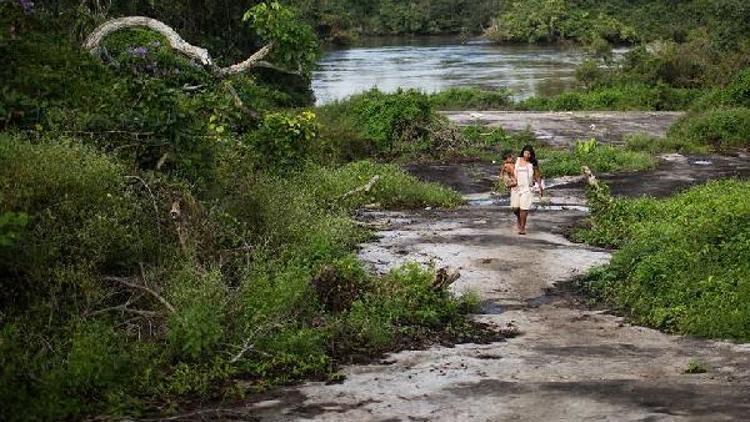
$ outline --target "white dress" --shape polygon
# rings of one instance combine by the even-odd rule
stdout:
[[[533,200],[533,180],[534,174],[533,165],[527,162],[524,166],[520,164],[520,159],[517,159],[515,165],[515,176],[517,181],[517,185],[511,189],[511,208],[519,208],[522,210],[530,210]]]

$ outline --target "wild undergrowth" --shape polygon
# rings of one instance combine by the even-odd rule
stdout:
[[[552,147],[543,141],[537,140],[533,133],[528,133],[509,134],[501,128],[488,128],[480,126],[470,126],[463,129],[463,134],[469,141],[470,147],[466,149],[466,154],[470,156],[481,157],[487,160],[499,160],[503,151],[510,151],[517,155],[526,144],[534,147],[541,171],[544,177],[551,177],[580,174],[582,166],[586,165],[596,172],[641,171],[655,168],[657,161],[655,154],[628,147],[601,144],[595,139],[578,140],[573,146],[568,148]],[[657,142],[649,138],[648,142]]]
[[[590,227],[576,232],[573,237],[598,245],[618,247],[610,264],[593,271],[581,281],[582,287],[597,299],[613,305],[638,323],[676,332],[706,337],[735,339],[743,341],[750,339],[750,220],[749,183],[745,181],[725,180],[707,183],[665,199],[631,199],[606,197],[593,201]]]
[[[433,290],[434,271],[413,266],[381,278],[368,274],[353,254],[354,246],[368,235],[350,219],[351,210],[376,201],[381,207],[452,206],[462,202],[456,193],[434,185],[424,185],[394,167],[361,161],[335,169],[312,164],[282,175],[252,172],[225,159],[211,196],[196,197],[185,183],[152,173],[135,173],[112,157],[76,139],[30,140],[24,137],[3,135],[0,144],[0,215],[25,215],[24,224],[3,224],[0,268],[3,378],[1,395],[5,418],[68,418],[96,412],[132,413],[188,394],[208,399],[245,390],[231,380],[238,376],[252,379],[251,389],[309,377],[326,377],[335,372],[335,362],[347,358],[346,350],[370,357],[403,343],[413,329],[421,335],[448,325],[466,326],[462,315],[472,307],[443,291]],[[346,194],[377,176],[381,177],[369,192]],[[233,150],[219,153],[222,158],[239,152]],[[177,202],[181,216],[171,218]]]
[[[457,338],[477,332],[465,316],[477,303],[471,295],[460,298],[433,286],[436,269],[410,265],[382,276],[369,273],[356,257],[356,246],[370,235],[351,218],[354,210],[368,204],[382,208],[451,207],[463,202],[458,194],[440,186],[421,183],[394,166],[353,159],[345,144],[332,149],[322,122],[310,108],[308,65],[315,52],[304,26],[292,25],[294,14],[275,2],[251,9],[257,43],[274,41],[281,52],[292,44],[304,50],[268,56],[301,72],[296,76],[281,72],[269,83],[263,71],[223,78],[169,49],[164,39],[146,30],[127,30],[107,38],[98,56],[81,50],[66,28],[88,9],[83,5],[71,15],[22,2],[0,2],[2,31],[0,49],[4,57],[0,100],[0,314],[0,420],[75,420],[103,415],[118,416],[165,415],[190,403],[236,399],[281,383],[335,377],[337,363],[368,357],[446,336]],[[386,151],[393,133],[424,130],[376,103],[361,104],[364,111],[378,111],[398,131],[366,121],[359,121]],[[400,111],[422,113],[418,100]],[[81,30],[91,30],[96,20],[91,15]]]

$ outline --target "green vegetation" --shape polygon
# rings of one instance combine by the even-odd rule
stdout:
[[[460,154],[462,146],[466,145],[466,139],[442,117],[435,112],[434,98],[445,98],[440,96],[431,96],[415,90],[399,91],[388,94],[373,89],[345,100],[320,107],[318,111],[323,127],[322,137],[328,141],[320,151],[331,159],[356,158],[371,156],[386,160],[410,160],[422,158],[445,158]]]
[[[732,180],[707,183],[666,199],[613,199],[605,195],[592,195],[592,212],[591,227],[577,232],[575,238],[599,245],[619,247],[610,264],[591,273],[582,282],[583,287],[597,298],[615,306],[638,323],[677,332],[709,337],[738,339],[746,342],[750,337],[750,255],[748,236],[750,229],[750,203],[746,200],[750,192],[750,183]]]
[[[448,161],[458,159],[498,160],[501,153],[507,149],[518,151],[526,144],[532,144],[536,150],[546,177],[580,174],[581,165],[587,165],[597,172],[630,171],[645,170],[655,168],[656,160],[652,150],[643,150],[660,144],[660,141],[639,139],[639,143],[627,148],[597,144],[595,140],[582,141],[570,149],[553,148],[534,137],[532,133],[509,134],[501,128],[485,128],[481,126],[472,126],[461,129],[451,127],[444,118],[436,114],[435,109],[461,101],[477,103],[484,101],[481,96],[472,96],[479,91],[471,90],[454,90],[436,94],[426,94],[412,90],[386,94],[374,89],[341,102],[326,105],[318,109],[322,125],[322,138],[329,140],[320,153],[330,160],[340,159],[343,152],[348,159],[375,156],[384,160],[403,161]],[[674,145],[662,140],[665,149],[673,149]],[[492,94],[488,98],[499,98]]]
[[[682,139],[687,143],[708,145],[718,151],[747,147],[750,143],[750,108],[738,108],[736,109],[718,109],[685,117],[670,129],[669,137],[673,139]]]
[[[499,42],[527,42],[532,43],[545,42],[549,43],[567,40],[593,42],[600,39],[606,42],[622,43],[635,41],[637,37],[636,30],[632,27],[607,14],[594,12],[578,1],[558,0],[530,0],[509,2],[505,9],[492,23],[485,33],[489,39]]]
[[[508,134],[501,128],[490,129],[480,126],[471,126],[463,129],[463,134],[467,140],[467,146],[462,151],[466,156],[484,158],[488,160],[498,160],[503,151],[509,150],[518,153],[524,145],[532,145],[539,160],[539,164],[544,177],[552,177],[580,174],[582,165],[589,166],[594,172],[641,171],[655,168],[657,161],[655,157],[651,152],[600,144],[594,139],[578,141],[573,147],[566,149],[554,148],[541,141],[537,140],[532,133],[523,133],[515,135]]]
[[[717,38],[724,45],[735,44],[747,35],[750,7],[742,0],[720,0],[716,1],[690,0],[677,3],[654,0],[604,0],[531,0],[527,1],[504,1],[498,4],[497,17],[487,31],[489,37],[498,41],[525,42],[555,42],[568,41],[588,43],[606,42],[615,44],[664,40],[683,42],[692,31],[704,27],[713,28]]]
[[[252,3],[246,16],[254,31],[239,26],[228,38],[250,49],[273,40],[276,51],[268,60],[301,71],[301,77],[263,68],[225,79],[171,51],[162,38],[146,30],[125,30],[109,36],[99,57],[79,50],[80,38],[106,17],[108,11],[86,4],[47,6],[14,1],[0,3],[0,52],[4,57],[0,95],[0,401],[1,420],[39,420],[80,419],[104,414],[137,416],[173,412],[189,400],[198,402],[238,398],[278,384],[308,378],[335,378],[337,364],[443,338],[459,340],[480,333],[465,317],[477,304],[472,295],[456,298],[443,289],[434,288],[435,270],[410,264],[381,277],[368,273],[356,257],[355,248],[369,234],[350,217],[357,208],[373,203],[382,208],[451,207],[463,202],[459,194],[439,186],[421,183],[394,166],[353,159],[349,145],[326,138],[332,131],[310,108],[308,71],[317,51],[310,29],[297,23],[293,12],[275,3]],[[422,108],[421,96],[403,102],[374,97],[362,102],[357,113],[377,113],[377,121],[357,121],[384,152],[396,149],[422,129],[401,118],[403,112],[431,127],[434,116]],[[187,17],[188,12],[169,2],[153,6],[121,6],[125,11],[186,19],[176,29],[190,36],[229,22],[207,11],[204,22]],[[235,48],[214,39],[220,61],[233,57]],[[380,177],[370,190],[356,190],[376,177]]]
[[[449,89],[430,94],[428,99],[433,107],[438,110],[478,110],[501,109],[510,106],[512,102],[511,94],[509,90],[505,89],[490,91],[477,88],[447,88]]]
[[[289,3],[299,8],[310,24],[315,27],[321,38],[328,41],[345,44],[354,40],[361,35],[440,34],[478,34],[488,24],[490,17],[496,12],[497,0],[422,0],[407,2],[392,0],[384,0],[376,2],[365,2],[354,0],[290,0]]]
[[[691,359],[687,367],[684,371],[684,373],[689,374],[697,374],[709,372],[706,363],[699,359]]]
[[[662,84],[651,86],[643,84],[627,84],[612,86],[601,86],[585,90],[575,90],[551,97],[533,97],[518,103],[515,108],[522,110],[545,111],[582,111],[605,110],[628,111],[659,111],[686,110],[700,93],[695,90],[680,88],[675,88]]]
[[[369,235],[350,215],[367,204],[384,208],[451,207],[463,202],[458,194],[437,185],[421,183],[387,162],[479,158],[497,159],[501,149],[535,145],[546,177],[576,173],[584,163],[597,172],[646,169],[654,165],[655,151],[746,148],[750,128],[746,23],[713,25],[722,13],[733,17],[749,16],[741,1],[689,2],[703,11],[682,33],[656,33],[666,15],[641,20],[639,14],[659,9],[646,0],[629,10],[624,2],[552,2],[539,21],[524,4],[443,1],[360,3],[348,1],[294,2],[328,39],[344,41],[361,33],[472,33],[494,14],[523,9],[510,29],[512,40],[589,42],[603,61],[586,63],[579,71],[581,90],[548,99],[536,98],[514,105],[505,90],[456,89],[430,95],[408,90],[390,94],[372,91],[313,110],[308,76],[319,51],[313,29],[299,23],[298,13],[276,2],[114,2],[32,2],[16,0],[0,2],[0,80],[0,330],[0,420],[80,419],[103,414],[136,416],[174,411],[184,403],[238,398],[280,383],[309,378],[335,378],[337,363],[375,357],[380,353],[439,338],[472,338],[478,331],[465,317],[477,304],[471,294],[460,298],[433,287],[434,269],[408,265],[380,277],[369,273],[356,258],[355,247]],[[700,335],[747,339],[748,314],[747,183],[728,181],[709,184],[668,200],[610,200],[595,202],[592,227],[577,234],[580,240],[621,247],[612,264],[589,277],[587,287],[647,324]],[[440,109],[499,107],[556,110],[585,109],[687,109],[692,112],[659,143],[633,136],[622,149],[583,140],[567,151],[551,149],[528,134],[509,135],[501,130],[452,127],[435,112]],[[108,36],[97,56],[80,50],[81,41],[98,23],[120,15],[150,15],[169,23],[190,42],[208,47],[220,65],[233,64],[269,42],[274,44],[268,62],[298,71],[294,75],[268,66],[226,78],[170,50],[164,38],[136,28]],[[667,41],[636,48],[620,63],[610,62],[604,43],[659,39]],[[584,5],[601,13],[586,15],[570,5]]]

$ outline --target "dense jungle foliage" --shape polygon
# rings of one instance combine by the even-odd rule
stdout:
[[[725,180],[708,183],[666,199],[639,199],[593,200],[593,215],[591,227],[574,234],[578,239],[604,246],[618,247],[610,265],[592,272],[580,281],[581,286],[597,299],[614,305],[637,323],[677,332],[707,337],[736,339],[742,341],[750,340],[750,225],[750,181]]]
[[[318,51],[313,29],[300,24],[295,12],[277,3],[248,2],[245,6],[135,2],[30,2],[13,0],[0,2],[0,80],[0,355],[0,420],[65,420],[97,415],[168,414],[190,402],[235,400],[277,384],[307,378],[335,379],[337,363],[377,357],[382,352],[440,338],[460,340],[480,333],[464,317],[476,304],[471,294],[458,299],[434,286],[435,270],[411,265],[381,276],[368,273],[356,257],[355,248],[369,233],[352,219],[353,210],[369,203],[382,208],[449,207],[462,203],[459,195],[440,186],[421,183],[394,166],[346,159],[348,146],[325,139],[326,130],[312,108],[308,74]],[[297,76],[265,68],[226,78],[171,50],[164,38],[149,30],[131,29],[110,35],[96,56],[80,49],[82,38],[106,18],[130,13],[161,17],[196,44],[203,42],[221,65],[231,64],[269,42],[275,43],[270,62],[301,71]],[[372,131],[385,146],[384,134],[402,130],[394,119]],[[377,176],[381,177],[370,191],[354,191]]]
[[[99,415],[169,414],[188,401],[233,400],[280,383],[307,378],[335,379],[337,363],[365,358],[441,335],[459,339],[477,335],[465,316],[475,304],[471,294],[458,299],[432,286],[435,271],[408,265],[381,277],[367,272],[355,256],[355,246],[369,235],[350,217],[357,208],[451,207],[462,203],[459,194],[439,186],[421,183],[387,162],[496,158],[500,151],[529,143],[537,147],[546,176],[576,174],[583,163],[597,171],[642,170],[655,166],[654,153],[666,151],[732,151],[750,144],[750,9],[744,1],[465,1],[382,2],[328,1],[199,1],[181,2],[70,0],[0,0],[0,302],[0,420],[57,420]],[[592,228],[578,234],[582,240],[621,247],[612,265],[591,277],[591,288],[646,324],[707,336],[748,339],[747,272],[747,184],[733,181],[707,185],[668,200],[618,200],[594,210]],[[342,43],[360,34],[476,33],[489,26],[488,34],[504,42],[576,42],[588,46],[593,58],[578,69],[579,89],[556,97],[514,102],[505,90],[456,89],[432,95],[412,91],[363,93],[345,101],[313,109],[309,75],[319,51],[315,34]],[[550,110],[689,110],[662,141],[632,136],[623,149],[583,140],[569,151],[553,150],[529,135],[472,127],[457,130],[435,112],[441,108],[502,108]],[[106,18],[143,14],[165,21],[189,42],[206,47],[220,67],[236,63],[269,42],[275,43],[269,61],[294,73],[265,67],[227,78],[170,49],[162,36],[136,28],[109,35],[96,56],[80,49],[84,37]],[[609,47],[620,42],[633,45],[622,61],[614,61]],[[380,176],[370,192],[349,192]]]
[[[299,8],[307,19],[316,28],[322,39],[338,43],[346,43],[354,41],[359,35],[399,35],[460,34],[468,35],[481,33],[505,2],[501,0],[424,0],[410,1],[382,0],[377,2],[356,0],[289,0],[288,3]]]

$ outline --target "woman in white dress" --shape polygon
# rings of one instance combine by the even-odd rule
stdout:
[[[538,167],[538,163],[532,146],[525,145],[516,161],[514,170],[515,174],[516,185],[511,190],[511,207],[517,218],[517,225],[519,235],[526,235],[526,223],[529,211],[533,201],[533,189],[535,182],[539,184],[540,191],[540,195],[543,195],[543,187],[541,177],[541,173]]]

